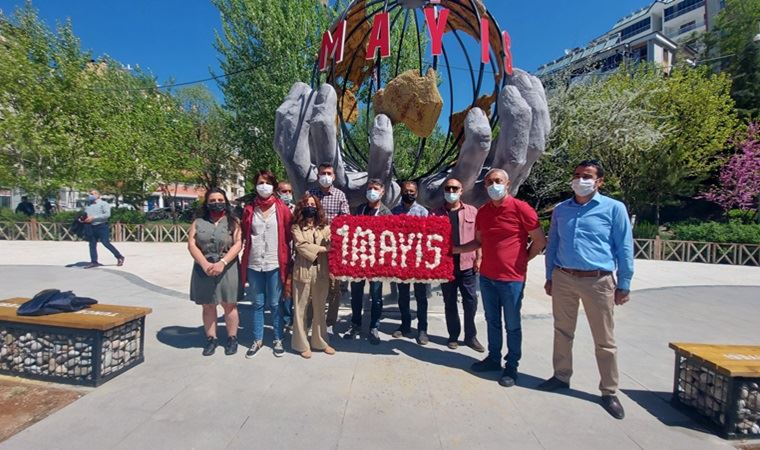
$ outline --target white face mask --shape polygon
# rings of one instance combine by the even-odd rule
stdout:
[[[450,204],[453,204],[457,202],[460,198],[460,193],[456,192],[447,192],[443,195],[445,196],[445,201]]]
[[[292,203],[293,198],[291,194],[283,194],[279,195],[279,197],[284,203],[288,204]]]
[[[575,179],[571,182],[571,186],[575,194],[580,197],[584,197],[592,195],[596,190],[596,180],[590,179]]]
[[[497,184],[495,183],[487,188],[488,195],[492,200],[497,201],[503,199],[506,195],[506,186],[502,184]]]
[[[369,202],[373,203],[378,201],[381,199],[382,195],[380,191],[373,189],[368,189],[366,192],[366,197]]]
[[[318,181],[320,185],[321,186],[326,188],[332,186],[334,179],[335,178],[329,175],[320,175]]]
[[[274,189],[272,184],[260,184],[255,187],[256,188],[258,195],[262,197],[263,198],[269,198],[272,194]]]

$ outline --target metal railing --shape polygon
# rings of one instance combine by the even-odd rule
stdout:
[[[637,259],[751,266],[760,266],[760,245],[752,244],[717,243],[657,239],[634,239],[634,255]],[[180,243],[187,242],[190,224],[132,224],[112,223],[111,228],[111,240],[115,242],[151,242]],[[30,222],[0,222],[0,240],[68,241],[73,241],[79,239],[69,231],[69,225],[62,223]]]

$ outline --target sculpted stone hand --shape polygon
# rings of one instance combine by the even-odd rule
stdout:
[[[318,164],[329,161],[334,167],[336,176],[334,186],[344,191],[353,206],[365,202],[366,183],[369,178],[382,179],[386,186],[386,193],[383,201],[387,203],[398,197],[400,190],[397,184],[391,179],[393,155],[393,131],[390,119],[384,115],[376,115],[370,135],[370,149],[368,171],[364,172],[353,170],[344,164],[337,137],[337,96],[333,87],[325,83],[316,92],[304,83],[299,82],[294,85],[283,103],[276,112],[274,147],[282,160],[297,198],[310,188],[316,185]]]
[[[462,182],[465,194],[463,200],[479,206],[489,199],[481,182],[488,168],[501,168],[507,171],[511,180],[511,194],[514,195],[528,176],[533,165],[544,152],[551,125],[544,87],[537,78],[516,68],[498,98],[498,105],[500,134],[494,141],[487,114],[479,108],[473,108],[466,117],[464,128],[464,140],[457,163],[452,170],[436,174],[421,181],[418,201],[431,208],[439,207],[443,202],[442,184],[448,177],[455,177]],[[315,91],[303,83],[296,83],[276,113],[274,145],[283,162],[296,194],[301,196],[317,179],[317,165],[322,162],[332,162],[336,172],[335,186],[345,191],[352,206],[364,201],[365,185],[368,178],[380,178],[386,185],[385,204],[392,205],[397,201],[400,189],[392,178],[393,146],[393,131],[390,119],[384,115],[376,116],[370,135],[370,147],[368,172],[355,171],[345,166],[337,139],[337,96],[332,86],[325,84]]]

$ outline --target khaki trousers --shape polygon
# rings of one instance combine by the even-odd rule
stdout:
[[[291,346],[294,351],[301,353],[310,349],[323,350],[328,347],[325,317],[325,302],[328,292],[330,279],[320,279],[317,275],[316,267],[310,270],[310,280],[293,280],[294,314],[294,322]],[[310,305],[313,315],[311,322],[311,341],[308,340],[307,309]]]
[[[615,282],[612,275],[584,278],[576,277],[555,268],[552,278],[552,300],[554,323],[554,341],[553,356],[554,376],[564,382],[569,382],[573,373],[572,348],[576,328],[579,305],[579,300],[583,302],[584,310],[588,320],[595,346],[595,352],[598,368],[601,378],[599,388],[603,395],[614,395],[617,391],[619,379],[617,361],[617,349],[614,337],[614,321],[613,316],[614,304]]]

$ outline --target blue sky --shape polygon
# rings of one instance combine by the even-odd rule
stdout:
[[[95,55],[108,54],[124,64],[137,65],[149,70],[162,82],[172,78],[178,82],[208,78],[210,69],[218,68],[217,55],[213,47],[214,31],[221,27],[218,13],[209,0],[36,0],[32,2],[42,16],[51,26],[70,17],[84,48],[92,50]],[[532,71],[542,64],[562,55],[564,49],[581,46],[606,31],[620,18],[650,2],[643,0],[585,0],[572,2],[565,0],[484,0],[503,29],[508,29],[512,37],[515,66]],[[0,10],[9,15],[24,0],[0,0]],[[222,99],[215,82],[205,83]]]

